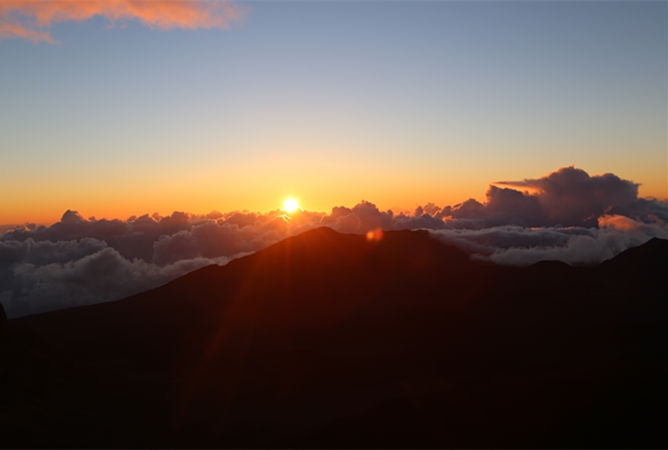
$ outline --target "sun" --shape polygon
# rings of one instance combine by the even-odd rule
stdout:
[[[299,205],[296,199],[295,199],[291,197],[286,199],[285,200],[283,204],[283,210],[288,213],[291,213],[296,211],[299,207]]]

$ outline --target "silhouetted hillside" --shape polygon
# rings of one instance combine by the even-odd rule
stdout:
[[[222,267],[210,265],[154,290],[119,301],[7,321],[2,343],[2,400],[0,404],[0,435],[6,447],[666,447],[668,336],[664,273],[668,273],[668,242],[656,239],[593,268],[576,268],[554,261],[523,268],[503,267],[477,261],[419,231],[386,232],[378,242],[321,228],[288,239]]]

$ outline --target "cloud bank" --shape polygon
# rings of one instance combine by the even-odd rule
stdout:
[[[0,5],[0,39],[11,38],[21,38],[36,42],[57,43],[48,32],[54,23],[73,21],[84,21],[96,16],[105,17],[112,25],[134,19],[151,28],[162,30],[177,28],[185,29],[210,28],[227,28],[232,22],[240,20],[248,10],[229,1],[154,0],[148,1],[120,0],[1,0]]]
[[[441,207],[431,203],[419,207],[411,214],[381,211],[372,203],[363,201],[351,208],[339,206],[327,213],[302,211],[289,215],[277,210],[266,213],[239,211],[198,215],[179,212],[163,217],[156,214],[131,217],[126,220],[85,219],[76,211],[65,211],[60,221],[48,227],[27,224],[0,236],[0,298],[9,318],[71,306],[114,300],[160,285],[188,272],[210,264],[224,264],[234,258],[254,252],[287,237],[315,227],[328,226],[340,232],[366,234],[369,230],[426,229],[439,239],[463,249],[475,257],[504,264],[525,265],[544,260],[559,260],[572,264],[594,264],[610,258],[630,247],[642,244],[653,237],[668,238],[668,202],[639,198],[636,184],[611,174],[593,176],[573,167],[565,167],[538,179],[499,182],[489,187],[485,204],[472,199],[456,205]]]

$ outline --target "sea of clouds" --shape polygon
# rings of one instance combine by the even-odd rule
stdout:
[[[472,199],[456,205],[440,207],[431,203],[419,207],[411,214],[381,211],[372,203],[363,201],[352,207],[335,207],[329,213],[302,211],[289,215],[281,211],[262,213],[242,211],[196,215],[176,211],[169,216],[145,215],[124,220],[85,219],[76,211],[65,211],[60,221],[50,226],[23,225],[0,236],[0,302],[10,318],[62,308],[114,300],[158,286],[191,271],[210,264],[225,264],[232,259],[252,253],[285,238],[316,227],[327,226],[341,232],[363,234],[370,230],[427,229],[437,238],[467,251],[477,258],[488,259],[501,264],[525,265],[544,260],[559,260],[572,264],[594,264],[610,258],[627,248],[639,245],[654,237],[668,238],[668,201],[638,198],[638,185],[611,174],[592,176],[575,167],[564,167],[542,178],[499,182],[490,186],[484,204]]]

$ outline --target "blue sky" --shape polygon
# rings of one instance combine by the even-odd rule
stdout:
[[[299,196],[305,206],[321,210],[366,198],[384,207],[411,208],[430,200],[442,204],[474,197],[482,200],[489,182],[539,176],[570,163],[594,173],[612,172],[641,183],[641,194],[667,197],[666,114],[667,3],[655,2],[244,2],[250,11],[227,29],[157,30],[131,18],[111,26],[107,17],[54,23],[47,29],[58,45],[13,38],[0,39],[0,147],[3,151],[0,187],[14,198],[2,200],[3,222],[59,216],[65,208],[77,208],[98,215],[131,215],[157,210],[268,209],[288,194]]]

